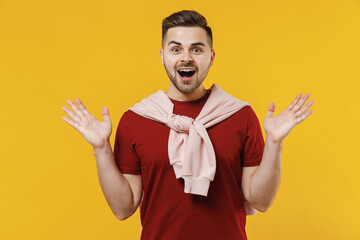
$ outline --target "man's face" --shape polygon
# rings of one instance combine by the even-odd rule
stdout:
[[[201,86],[208,72],[214,61],[215,53],[211,48],[209,43],[210,39],[205,30],[199,27],[175,27],[168,30],[163,48],[160,51],[161,59],[167,73],[172,83],[181,93],[186,94],[192,93],[195,90]]]

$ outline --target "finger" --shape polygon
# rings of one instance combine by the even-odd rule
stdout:
[[[75,98],[75,100],[81,110],[84,114],[86,116],[91,115],[91,114],[79,98]]]
[[[311,101],[307,103],[304,107],[297,112],[296,112],[295,116],[298,117],[299,117],[309,110],[309,109],[314,103],[314,102],[312,99]]]
[[[76,122],[75,122],[72,120],[64,116],[61,118],[71,126],[75,128],[75,129],[79,131],[79,124]]]
[[[110,122],[110,119],[109,112],[106,106],[104,106],[102,110],[102,115],[104,123],[105,122]]]
[[[309,111],[308,111],[304,114],[298,118],[296,120],[296,124],[298,124],[302,122],[309,116],[314,112],[311,110]]]
[[[62,108],[66,114],[70,117],[71,117],[72,120],[76,122],[79,122],[80,121],[80,117],[74,114],[71,110],[64,106]]]
[[[272,102],[269,104],[268,110],[266,115],[266,119],[268,117],[272,117],[274,113],[275,109],[275,104],[276,103]]]
[[[292,110],[294,112],[296,112],[303,106],[306,101],[310,96],[310,94],[306,94],[304,97],[299,100],[297,104],[296,103]]]
[[[80,117],[83,118],[81,117],[85,117],[84,114],[77,105],[70,100],[68,98],[67,102],[71,107],[76,114]]]
[[[288,107],[287,109],[290,111],[291,109],[292,111],[292,109],[299,100],[301,98],[302,94],[301,92],[293,101]]]

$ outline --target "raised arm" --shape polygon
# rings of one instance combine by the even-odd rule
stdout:
[[[312,100],[303,107],[303,106],[311,94],[307,94],[302,98],[300,93],[291,104],[283,111],[278,115],[274,117],[275,103],[270,103],[264,123],[264,129],[266,133],[266,137],[265,146],[262,159],[260,166],[243,168],[242,183],[242,188],[245,199],[251,206],[262,212],[266,211],[272,204],[280,185],[281,169],[281,159],[282,141],[290,132],[295,126],[305,120],[312,112],[309,108],[313,105],[314,101]]]
[[[102,110],[103,121],[99,121],[92,115],[90,113],[80,99],[76,98],[77,105],[69,99],[67,102],[74,112],[73,112],[64,106],[63,109],[70,118],[63,116],[62,119],[82,134],[85,139],[93,146],[97,167],[99,182],[105,197],[114,215],[120,220],[124,220],[133,214],[139,206],[142,194],[142,186],[141,175],[122,174],[116,164],[109,140],[112,131],[112,127],[108,110],[105,106]]]

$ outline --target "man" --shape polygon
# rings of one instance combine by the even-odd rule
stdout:
[[[232,97],[214,85],[209,89],[204,89],[203,82],[214,61],[215,52],[212,48],[212,33],[204,17],[195,11],[180,11],[163,20],[163,36],[160,54],[162,63],[170,80],[170,86],[167,93],[160,91],[150,96],[124,113],[118,126],[113,154],[109,141],[112,128],[107,107],[102,110],[103,122],[96,120],[89,112],[80,100],[76,99],[78,106],[70,100],[66,100],[75,113],[63,106],[63,110],[71,117],[63,119],[81,133],[94,148],[100,184],[107,201],[115,216],[120,220],[124,220],[131,216],[139,206],[143,229],[141,239],[161,240],[166,239],[247,239],[245,231],[246,211],[252,207],[264,213],[272,205],[280,183],[282,142],[294,126],[306,119],[313,111],[308,111],[314,101],[309,102],[303,107],[309,95],[298,95],[292,103],[277,116],[273,116],[276,104],[270,103],[264,123],[264,128],[267,134],[265,143],[256,114],[248,104]],[[212,172],[197,185],[193,184],[205,172]],[[185,121],[188,129],[179,130]],[[216,163],[209,161],[213,156]],[[220,101],[223,105],[215,106]]]

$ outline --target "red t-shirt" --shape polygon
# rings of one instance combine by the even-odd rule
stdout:
[[[241,189],[241,179],[242,167],[259,165],[261,161],[264,147],[264,141],[259,122],[256,115],[250,106],[245,106],[230,117],[219,123],[207,129],[216,154],[216,171],[214,179],[210,184],[207,197],[193,194],[184,193],[184,182],[182,178],[176,179],[175,174],[168,157],[168,140],[170,128],[163,124],[143,117],[129,110],[123,114],[117,129],[114,149],[115,159],[121,172],[128,174],[141,174],[144,191],[143,198],[140,208],[141,223],[143,228],[141,236],[141,240],[218,240],[222,239],[241,240],[247,239],[245,231],[246,218]],[[183,102],[170,99],[174,105],[174,114],[183,115],[193,118],[197,117],[209,96],[211,90],[198,100]]]

